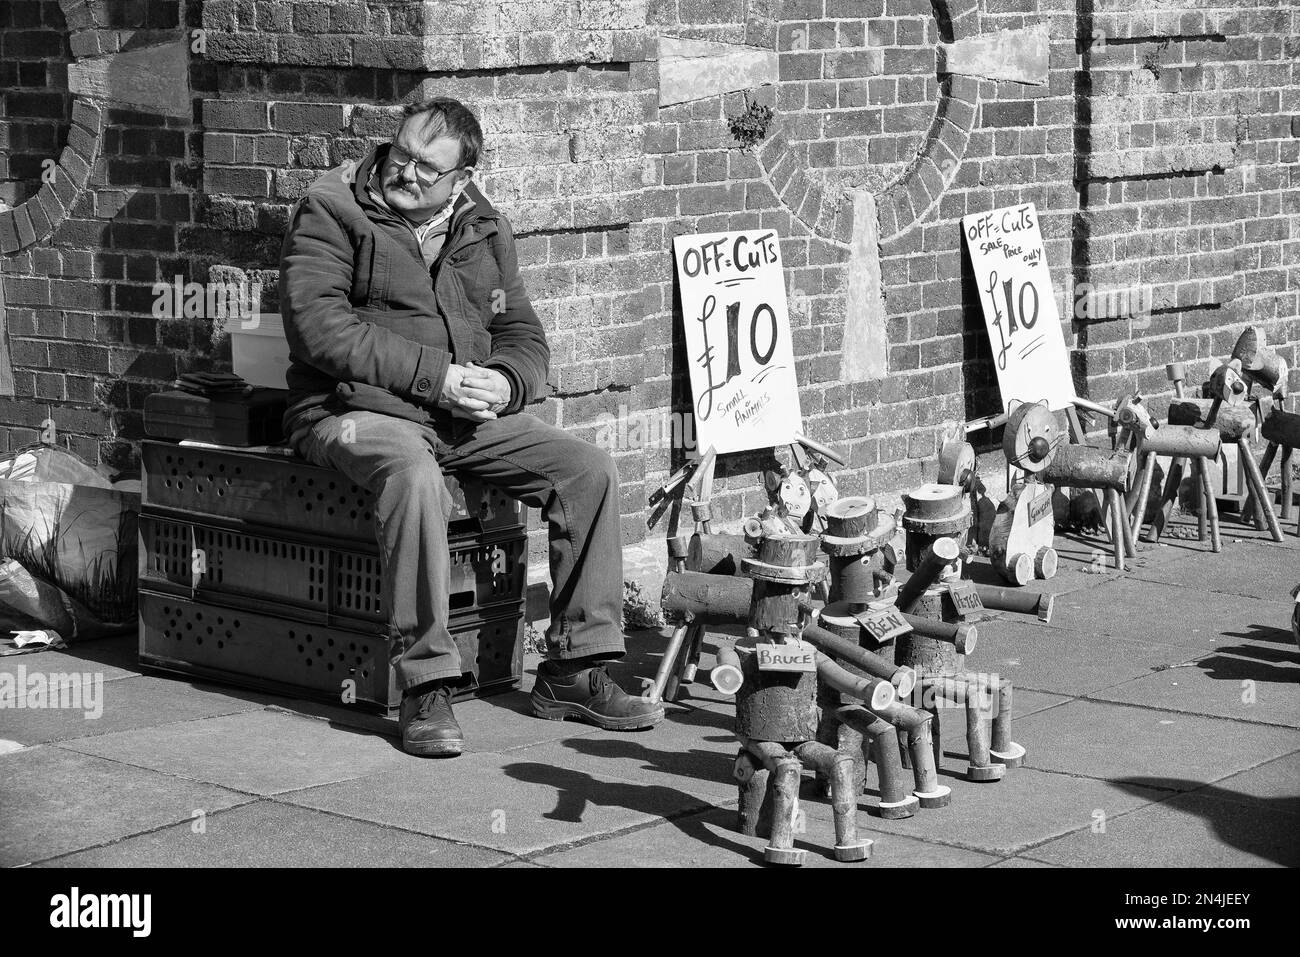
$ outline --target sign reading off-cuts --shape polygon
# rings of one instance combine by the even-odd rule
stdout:
[[[674,242],[698,447],[724,453],[789,444],[802,427],[779,241],[773,230],[749,230],[675,237]]]
[[[1069,407],[1075,397],[1067,352],[1034,203],[1029,203],[962,217],[962,225],[992,349],[1004,407],[1014,399],[1027,402],[1044,401],[1053,412]]]

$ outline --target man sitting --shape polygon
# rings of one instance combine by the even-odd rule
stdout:
[[[651,727],[663,718],[662,705],[624,693],[608,676],[604,663],[625,653],[621,622],[623,585],[617,470],[608,453],[519,411],[544,392],[549,360],[546,336],[522,284],[511,225],[470,182],[482,148],[482,131],[471,111],[455,100],[440,97],[408,105],[393,141],[321,176],[294,208],[282,249],[280,280],[281,311],[292,358],[285,429],[295,450],[315,464],[335,468],[375,494],[377,535],[382,555],[382,602],[400,644],[393,662],[403,695],[400,713],[403,747],[414,755],[456,755],[464,740],[451,708],[451,689],[462,677],[462,664],[448,627],[450,571],[447,525],[453,503],[442,477],[444,467],[475,477],[540,510],[548,524],[552,588],[546,659],[539,668],[531,703],[535,714],[549,719],[577,718],[610,730]]]

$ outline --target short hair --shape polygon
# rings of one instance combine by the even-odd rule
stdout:
[[[429,142],[443,134],[459,140],[460,166],[477,166],[483,143],[482,130],[474,114],[461,102],[449,97],[434,97],[404,105],[402,123],[415,116],[428,115],[425,129]]]

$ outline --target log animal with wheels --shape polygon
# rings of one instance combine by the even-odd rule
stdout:
[[[1017,403],[1008,412],[1002,444],[1007,463],[1020,471],[1022,478],[1010,485],[1007,496],[998,508],[988,535],[988,553],[993,566],[1005,580],[1014,585],[1023,585],[1036,578],[1047,579],[1055,576],[1058,560],[1054,546],[1055,523],[1052,489],[1036,479],[1047,469],[1063,439],[1055,417],[1042,403]]]

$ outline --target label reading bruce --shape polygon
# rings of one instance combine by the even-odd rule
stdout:
[[[816,650],[811,644],[801,641],[795,641],[782,644],[759,644],[755,646],[759,671],[798,672],[807,672],[811,673],[816,671]]]

